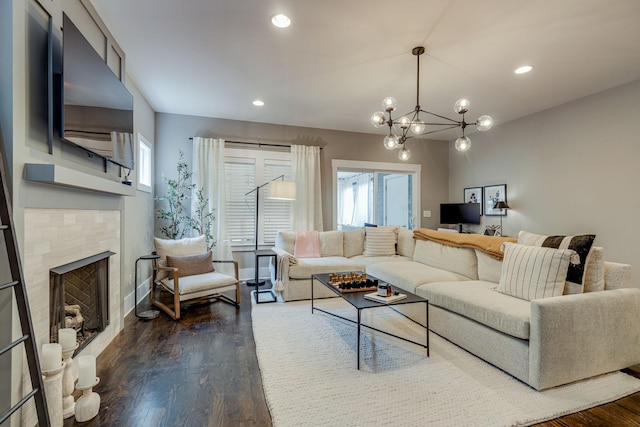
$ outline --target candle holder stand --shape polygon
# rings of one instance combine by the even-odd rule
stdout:
[[[63,425],[62,385],[63,372],[65,368],[65,363],[62,361],[60,367],[50,370],[42,371],[43,375],[44,388],[51,427],[62,427]]]
[[[96,416],[98,413],[100,405],[100,397],[98,393],[92,391],[92,388],[96,386],[100,380],[97,376],[95,382],[85,386],[78,384],[76,384],[75,388],[82,391],[83,393],[75,403],[75,415],[76,421],[81,422],[88,421]]]
[[[75,402],[72,394],[75,388],[75,382],[78,378],[79,373],[77,364],[72,357],[74,352],[78,347],[78,343],[73,347],[62,349],[62,354],[64,365],[65,366],[62,381],[62,394],[63,418],[66,419],[74,416],[75,410]]]

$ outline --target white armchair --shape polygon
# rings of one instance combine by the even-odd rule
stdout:
[[[238,269],[238,262],[231,260],[213,260],[211,251],[207,251],[205,236],[175,240],[154,238],[157,254],[161,257],[153,262],[154,269],[151,296],[151,303],[165,312],[175,320],[181,319],[181,306],[187,301],[193,302],[204,301],[211,302],[221,300],[239,308],[240,296]],[[234,263],[235,277],[217,272],[213,266],[217,263]],[[235,299],[223,292],[235,290]],[[172,298],[163,297],[164,292],[172,293]]]

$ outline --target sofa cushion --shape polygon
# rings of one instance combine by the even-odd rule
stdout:
[[[296,231],[295,243],[293,255],[297,258],[317,258],[321,257],[321,248],[319,234],[317,231]]]
[[[343,256],[348,257],[352,257],[364,254],[364,228],[359,229],[343,231]]]
[[[397,254],[403,256],[413,258],[415,246],[415,241],[413,237],[413,231],[403,228],[399,228],[398,233]]]
[[[321,248],[321,256],[325,257],[330,256],[343,256],[344,253],[343,248],[343,231],[333,230],[335,231],[327,231],[319,233]]]
[[[416,240],[414,255],[414,261],[430,266],[460,274],[472,279],[478,279],[478,275],[477,258],[473,249],[456,247],[445,245],[429,240]]]
[[[312,274],[331,273],[353,271],[365,271],[365,265],[351,260],[344,257],[322,257],[320,258],[300,258],[296,264],[289,266],[289,277],[293,279],[309,279]]]
[[[611,262],[604,262],[605,286],[605,290],[612,290],[624,288],[628,288],[633,286],[631,276],[631,265]]]
[[[502,265],[503,261],[495,258],[491,256],[480,250],[475,249],[478,265],[478,279],[481,280],[495,283],[499,283],[502,270]]]
[[[520,245],[512,243],[504,243],[504,257],[502,273],[498,288],[499,292],[519,298],[529,300],[559,296],[563,293],[566,274],[571,258],[576,255],[575,251],[567,249],[557,249],[542,247]]]
[[[183,277],[179,279],[178,283],[179,287],[179,294],[182,296],[228,287],[233,285],[237,282],[235,278],[218,272],[212,272],[203,274]],[[165,288],[171,292],[174,292],[174,280],[166,278],[161,282]]]
[[[278,231],[276,237],[274,246],[279,249],[282,249],[290,254],[294,254],[295,240],[295,231]]]
[[[572,236],[550,236],[540,235],[524,231],[520,231],[518,237],[518,243],[525,245],[574,250],[580,258],[580,263],[576,264],[570,265],[567,272],[566,283],[564,294],[569,294],[582,293],[584,290],[584,277],[595,235],[591,234]]]
[[[212,259],[212,251],[208,251],[201,254],[182,256],[175,256],[167,255],[167,266],[177,268],[178,277],[190,276],[195,275],[213,272],[214,270]]]
[[[466,276],[449,271],[433,267],[414,261],[405,261],[399,260],[373,264],[366,267],[367,274],[388,282],[410,292],[415,292],[416,288],[421,285],[427,283],[447,281],[465,281],[470,279]]]
[[[514,337],[522,339],[529,339],[530,333],[530,302],[497,292],[495,283],[483,281],[460,281],[458,282],[447,282],[431,283],[420,286],[416,289],[416,294],[429,300],[429,304],[444,308]]]
[[[380,227],[365,227],[364,256],[392,256],[396,254],[396,248],[395,248],[397,237],[396,231],[392,228]]]
[[[590,292],[601,291],[605,289],[604,270],[604,266],[603,247],[591,247],[591,252],[588,259],[585,271],[583,292]]]
[[[411,257],[407,257],[398,255],[388,256],[372,257],[361,255],[359,255],[354,257],[350,258],[351,261],[362,264],[366,266],[374,265],[375,264],[393,261],[412,261]]]

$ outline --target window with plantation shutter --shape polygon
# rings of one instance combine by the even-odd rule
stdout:
[[[232,245],[238,250],[242,247],[251,248],[255,245],[256,197],[255,188],[283,175],[285,180],[291,180],[291,167],[290,152],[226,148],[225,164],[226,182],[227,214],[230,240]],[[259,195],[258,241],[259,245],[273,245],[277,230],[291,230],[291,201],[276,200],[268,199],[268,185],[260,188]]]
[[[239,245],[250,245],[254,244],[255,234],[255,196],[245,196],[245,194],[256,187],[256,164],[255,159],[234,157],[226,156],[225,160],[227,215],[228,234],[232,246]]]
[[[263,237],[265,243],[274,243],[276,235],[278,230],[291,230],[291,201],[285,200],[275,200],[267,198],[268,190],[268,185],[260,195],[263,200],[263,207],[261,207],[261,214],[263,217]],[[291,170],[291,163],[290,159],[285,160],[265,159],[264,168],[264,182],[270,181],[284,174],[284,181],[292,181]]]

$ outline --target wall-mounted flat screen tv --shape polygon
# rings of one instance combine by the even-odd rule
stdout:
[[[134,168],[133,113],[133,97],[123,84],[68,17],[65,13],[63,19],[63,52],[62,123],[61,135],[64,140],[87,150],[123,167],[130,169]]]
[[[440,224],[480,224],[480,203],[448,203],[440,205]]]

